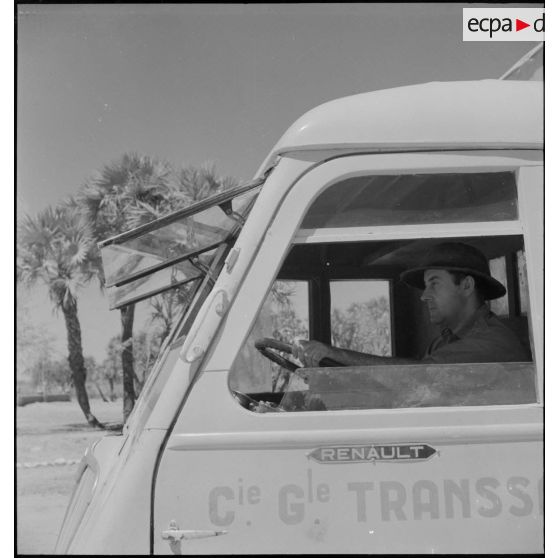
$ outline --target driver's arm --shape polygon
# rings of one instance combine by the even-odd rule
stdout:
[[[316,341],[310,341],[298,340],[293,346],[293,355],[300,360],[308,367],[318,367],[321,360],[325,358],[329,358],[345,366],[359,366],[389,364],[415,364],[421,362],[417,360],[397,357],[384,357],[335,347]]]

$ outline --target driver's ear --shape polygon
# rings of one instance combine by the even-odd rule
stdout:
[[[467,275],[461,282],[460,287],[461,287],[464,294],[468,297],[474,294],[475,290],[476,282],[473,276]]]

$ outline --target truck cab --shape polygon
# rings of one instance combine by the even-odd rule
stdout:
[[[182,315],[162,347],[160,356],[121,435],[105,437],[86,452],[56,549],[58,553],[100,554],[501,553],[543,552],[543,190],[542,83],[526,81],[487,80],[422,84],[352,96],[321,105],[296,121],[276,144],[251,183],[101,243],[112,307],[117,308],[181,285],[191,285]],[[420,362],[428,345],[438,333],[420,299],[421,292],[400,281],[401,272],[416,265],[423,250],[444,241],[461,242],[479,249],[489,262],[490,273],[506,287],[506,295],[490,302],[490,310],[515,334],[526,355],[520,362]],[[414,364],[306,367],[292,355],[292,346],[300,337],[380,356],[414,359]]]

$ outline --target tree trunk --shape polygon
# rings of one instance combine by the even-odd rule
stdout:
[[[134,379],[135,393],[140,394],[144,384],[143,383],[135,372],[134,370]]]
[[[103,401],[104,402],[108,402],[108,400],[103,393],[99,384],[96,380],[94,383]]]
[[[77,301],[73,299],[65,304],[61,304],[66,324],[68,349],[69,353],[68,359],[78,403],[89,425],[96,427],[104,427],[91,412],[87,393],[85,385],[86,375],[82,346],[80,325],[77,313]]]
[[[125,423],[134,406],[136,395],[134,389],[134,376],[133,339],[132,341],[135,304],[131,304],[121,308],[121,320],[122,332],[121,336],[122,350],[121,358],[122,360],[123,382],[123,417]]]
[[[109,377],[108,380],[110,392],[110,401],[114,402],[116,399],[116,397],[114,389],[114,379],[111,377]]]

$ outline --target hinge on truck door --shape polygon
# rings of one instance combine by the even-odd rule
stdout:
[[[181,555],[181,540],[188,540],[206,538],[223,535],[227,533],[227,531],[201,530],[181,530],[175,520],[171,520],[168,529],[162,532],[162,539],[168,541],[172,552],[177,555]]]
[[[232,200],[228,200],[219,205],[219,206],[224,213],[230,218],[234,220],[241,225],[245,224],[246,220],[242,215],[234,211],[232,207]]]

